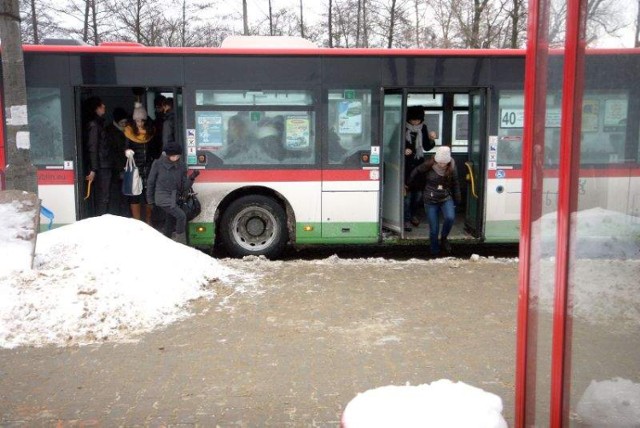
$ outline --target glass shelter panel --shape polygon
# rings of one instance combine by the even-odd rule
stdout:
[[[586,52],[585,61],[585,82],[583,94],[581,135],[579,156],[581,165],[576,188],[577,210],[571,214],[571,229],[574,234],[571,244],[568,284],[568,301],[569,343],[565,350],[569,364],[564,376],[570,387],[563,400],[569,403],[569,414],[564,416],[574,426],[634,426],[640,422],[640,359],[637,354],[640,347],[640,214],[638,203],[640,188],[638,156],[629,155],[638,152],[638,132],[629,132],[628,127],[640,121],[638,103],[630,104],[630,93],[637,93],[636,73],[631,69],[621,69],[611,64],[600,66]],[[609,88],[601,89],[603,81]]]
[[[528,68],[527,79],[536,71],[536,89],[527,92],[527,105],[536,116],[529,134],[519,126],[519,109],[525,105],[517,91],[502,91],[499,100],[500,121],[498,142],[506,148],[498,153],[499,163],[518,165],[517,137],[532,134],[530,153],[525,152],[523,159],[531,163],[530,188],[525,191],[530,197],[530,262],[525,276],[528,282],[526,346],[525,406],[516,417],[521,426],[636,426],[639,420],[640,360],[636,355],[640,345],[640,168],[639,160],[640,112],[636,73],[640,58],[638,51],[619,49],[616,58],[604,60],[594,51],[580,49],[587,44],[577,35],[584,35],[579,26],[568,25],[575,33],[568,32],[557,39],[567,41],[566,49],[577,49],[577,55],[564,57],[561,51],[544,50],[556,40],[543,31],[549,27],[547,22],[536,22],[530,35],[530,53],[535,52],[537,59],[527,58],[535,66]],[[565,5],[576,16],[588,16],[577,11],[587,2],[544,0],[533,1],[540,10]]]

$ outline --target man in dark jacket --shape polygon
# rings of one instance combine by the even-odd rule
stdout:
[[[412,231],[412,225],[417,226],[420,224],[418,213],[422,196],[423,183],[417,182],[409,184],[409,178],[413,170],[418,166],[424,162],[424,155],[435,146],[436,135],[434,131],[429,132],[425,121],[424,108],[421,106],[410,106],[407,110],[405,127],[404,150],[404,170],[405,186],[404,211],[405,231]]]
[[[173,109],[173,98],[165,98],[162,102],[162,110],[164,115],[164,119],[162,131],[162,145],[164,150],[170,142],[175,142],[175,113]]]
[[[89,185],[95,181],[95,214],[99,216],[105,214],[108,209],[111,190],[112,169],[114,165],[112,154],[106,138],[104,116],[107,108],[100,98],[96,97],[91,97],[86,102],[89,110],[90,120],[87,126],[87,151],[89,163],[89,173],[85,178]]]
[[[164,149],[165,154],[153,162],[147,184],[147,204],[154,204],[165,212],[165,217],[163,233],[177,242],[186,244],[186,213],[177,205],[178,197],[190,188],[190,182],[186,172],[186,166],[180,160],[183,148],[175,142],[171,142]]]
[[[123,108],[117,107],[112,111],[112,122],[105,127],[106,138],[113,159],[113,163],[111,191],[111,197],[109,203],[109,212],[113,214],[124,216],[130,216],[128,202],[122,195],[122,187],[123,173],[126,162],[125,150],[126,144],[126,138],[124,134],[124,129],[128,121],[128,114]]]

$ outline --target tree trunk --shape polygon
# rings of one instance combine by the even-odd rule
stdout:
[[[363,36],[363,41],[362,46],[367,48],[370,46],[368,45],[369,37],[368,39],[369,31],[367,17],[367,0],[362,0],[362,14]]]
[[[300,0],[300,27],[301,37],[303,38],[305,37],[304,28],[303,8],[303,0]]]
[[[2,42],[2,67],[4,94],[4,106],[7,113],[5,118],[6,124],[6,162],[5,177],[6,189],[12,189],[21,190],[38,194],[36,169],[31,163],[29,133],[27,114],[27,100],[24,65],[20,27],[19,4],[18,0],[0,0],[0,38]]]
[[[83,36],[83,40],[85,43],[88,42],[88,36],[89,20],[90,4],[90,0],[85,0],[85,10],[84,19]]]
[[[513,9],[511,19],[512,28],[511,35],[510,48],[515,49],[518,47],[518,29],[520,14],[520,0],[513,0]]]
[[[332,48],[333,46],[333,41],[332,20],[332,0],[329,0],[328,7],[328,29],[329,43],[329,47]]]
[[[636,47],[640,47],[640,0],[638,0],[637,5],[638,9],[636,22],[635,41],[634,46]]]
[[[419,13],[419,9],[418,0],[414,0],[415,12],[415,37],[416,47],[419,48],[421,47],[420,40],[420,30]]]
[[[182,15],[181,44],[182,47],[185,47],[186,43],[186,0],[183,0]]]
[[[100,43],[98,30],[97,19],[97,5],[96,7],[97,0],[91,0],[92,12],[92,25],[94,40],[94,42],[96,46]]]
[[[33,31],[33,43],[35,44],[39,44],[38,25],[37,15],[36,10],[36,6],[35,4],[36,0],[32,0],[30,1],[31,11],[31,16]]]
[[[361,20],[362,0],[358,0],[357,6],[357,10],[356,31],[356,39],[355,44],[356,48],[360,47],[360,40]]]
[[[272,36],[274,35],[273,28],[273,19],[272,8],[272,4],[271,0],[268,1],[269,19],[269,23],[270,35]]]
[[[135,30],[136,40],[138,43],[142,43],[142,17],[141,19],[142,11],[142,4],[141,0],[137,0],[137,7],[135,21]]]
[[[244,35],[247,36],[249,35],[248,16],[247,7],[247,0],[243,0],[243,23]]]
[[[395,24],[396,0],[392,0],[391,4],[390,17],[390,23],[389,28],[388,39],[387,48],[392,48],[393,44],[393,40],[394,30]]]

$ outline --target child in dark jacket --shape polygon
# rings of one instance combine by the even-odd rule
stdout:
[[[177,205],[178,197],[190,188],[190,183],[184,163],[180,162],[182,147],[174,142],[170,142],[165,148],[165,154],[153,162],[148,178],[147,191],[147,203],[156,205],[166,213],[163,229],[164,234],[179,243],[186,244],[186,213]]]

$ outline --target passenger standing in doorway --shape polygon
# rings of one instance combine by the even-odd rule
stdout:
[[[461,193],[459,181],[454,161],[451,156],[451,152],[449,146],[439,146],[436,150],[435,156],[429,159],[414,169],[409,178],[409,183],[415,183],[422,177],[425,184],[423,193],[424,207],[429,222],[430,234],[429,232],[431,254],[436,257],[443,250],[448,253],[452,250],[447,239],[455,220],[455,204],[461,203]],[[444,219],[441,233],[439,229],[439,221],[440,211]]]
[[[437,137],[434,131],[429,132],[427,126],[424,122],[424,110],[422,106],[412,106],[407,109],[405,131],[404,157],[405,165],[404,184],[405,182],[404,209],[404,213],[405,231],[412,231],[412,226],[418,226],[420,222],[417,214],[420,207],[420,201],[422,198],[423,183],[418,180],[415,183],[409,184],[409,178],[413,169],[424,162],[424,155],[435,146],[435,140]]]
[[[128,113],[123,109],[118,107],[113,110],[112,115],[113,121],[105,127],[107,141],[113,158],[113,164],[110,207],[109,212],[116,215],[125,216],[130,216],[128,204],[122,194],[122,183],[126,158],[125,154],[126,138],[124,134],[124,130],[128,122]]]
[[[164,116],[164,120],[162,130],[162,140],[163,152],[170,142],[175,142],[175,114],[173,108],[174,107],[173,98],[165,98],[162,103],[162,111]]]
[[[126,145],[125,155],[133,158],[139,171],[140,176],[143,182],[143,190],[141,194],[137,196],[129,196],[129,200],[132,217],[136,219],[141,219],[141,206],[145,204],[145,222],[151,226],[152,206],[147,204],[146,197],[147,180],[153,159],[149,142],[154,138],[154,129],[153,124],[148,118],[147,113],[141,103],[136,102],[133,114],[133,122],[129,124],[125,127]]]
[[[154,137],[150,143],[150,152],[152,159],[158,159],[162,153],[163,147],[162,135],[165,116],[163,112],[163,103],[166,98],[162,95],[157,95],[154,100],[154,109],[155,117],[153,121],[154,131]]]
[[[90,186],[95,181],[94,189],[95,193],[95,215],[99,216],[107,213],[109,205],[111,181],[113,165],[113,158],[107,142],[105,128],[105,120],[106,106],[99,97],[92,97],[86,101],[88,106],[90,118],[87,128],[88,133],[87,146],[87,152],[89,160],[89,166],[90,172],[85,178]]]
[[[186,244],[186,213],[177,205],[178,197],[190,188],[190,183],[184,163],[180,161],[182,150],[181,146],[172,141],[164,147],[164,154],[158,159],[154,161],[149,174],[147,192],[147,200],[150,205],[155,204],[165,212],[165,219],[163,229],[163,234],[182,244]]]

